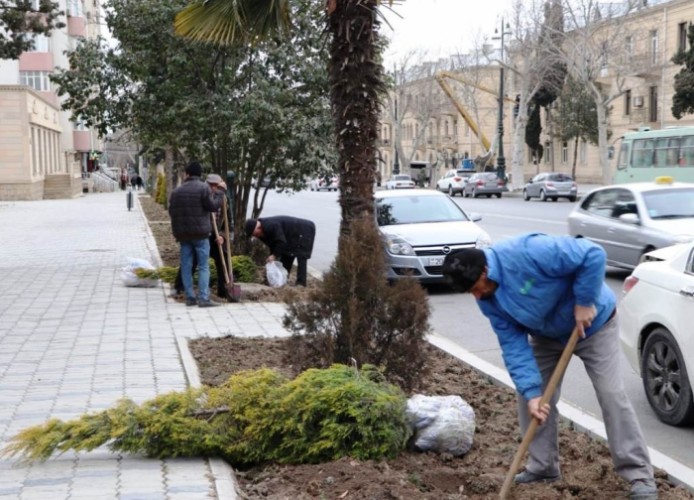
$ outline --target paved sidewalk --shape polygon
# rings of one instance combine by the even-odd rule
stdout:
[[[165,288],[128,288],[122,285],[119,273],[129,257],[144,258],[159,266],[160,262],[156,246],[138,202],[129,213],[123,192],[104,194],[91,194],[72,200],[50,200],[34,202],[0,202],[0,420],[0,448],[18,431],[51,418],[72,419],[84,413],[105,409],[124,396],[140,402],[160,394],[199,384],[192,359],[183,345],[189,337],[226,335],[265,336],[287,335],[280,322],[285,309],[282,304],[239,303],[213,309],[188,308],[167,298]],[[0,499],[40,500],[81,499],[112,499],[131,500],[235,498],[229,468],[220,460],[190,459],[159,460],[111,453],[106,448],[89,453],[68,453],[25,467],[14,459],[0,458]]]

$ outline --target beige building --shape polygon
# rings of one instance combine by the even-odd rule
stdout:
[[[622,36],[605,56],[598,81],[606,93],[616,91],[620,95],[612,102],[609,117],[610,145],[619,150],[618,140],[624,133],[644,126],[657,129],[673,126],[694,125],[694,115],[688,115],[677,121],[671,114],[674,76],[681,68],[670,61],[678,49],[689,49],[686,33],[690,23],[694,23],[694,3],[690,0],[645,2],[635,11],[614,21],[620,24]],[[499,88],[499,66],[468,69],[457,73],[467,84],[453,80],[451,84],[455,97],[452,101],[436,83],[433,71],[428,78],[408,82],[398,86],[397,93],[401,100],[412,100],[426,93],[428,88],[437,88],[439,107],[434,106],[428,119],[423,120],[414,112],[401,112],[399,132],[403,151],[399,156],[400,171],[417,176],[418,170],[411,170],[408,161],[424,161],[431,165],[431,185],[466,155],[473,159],[488,150],[481,137],[485,136],[491,144],[498,135],[498,101],[494,90]],[[526,146],[522,162],[525,181],[539,172],[551,171],[572,172],[574,144],[548,137],[543,115],[543,137],[545,153],[539,164],[533,163]],[[395,157],[393,143],[397,131],[392,110],[387,107],[382,115],[379,148],[381,160],[377,166],[384,180],[392,175]],[[602,183],[602,176],[597,145],[578,143],[576,178],[579,183]],[[510,173],[513,126],[513,99],[517,93],[512,76],[506,79],[506,99],[504,109],[504,151],[506,158],[506,170]],[[479,126],[481,136],[476,135],[461,114],[456,100],[471,114],[472,121]],[[417,140],[417,130],[428,122],[425,140]]]
[[[58,68],[68,68],[68,60],[65,52],[74,49],[82,39],[95,37],[99,34],[100,4],[99,0],[58,0],[59,9],[67,14],[61,19],[67,26],[53,31],[50,36],[36,36],[34,50],[21,54],[19,60],[0,60],[0,193],[0,200],[33,200],[58,197],[62,198],[79,196],[82,191],[82,180],[96,167],[90,151],[101,150],[100,142],[94,132],[71,120],[71,113],[60,111],[60,103],[65,97],[58,96],[48,76]],[[38,10],[39,0],[32,0],[34,8]]]

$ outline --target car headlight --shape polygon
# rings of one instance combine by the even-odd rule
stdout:
[[[490,237],[486,232],[482,232],[477,238],[475,245],[476,248],[486,248],[491,246],[492,245],[492,241]]]
[[[399,236],[388,235],[386,241],[386,247],[388,252],[395,255],[415,255],[415,252],[412,246],[405,240]]]

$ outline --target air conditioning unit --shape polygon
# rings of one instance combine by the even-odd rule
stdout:
[[[635,96],[633,99],[633,103],[634,107],[643,107],[644,105],[644,100],[643,96]]]
[[[388,146],[390,142],[389,139],[384,139],[383,142],[383,144],[387,146],[387,144]]]

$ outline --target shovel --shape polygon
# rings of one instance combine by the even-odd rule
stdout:
[[[234,285],[233,280],[232,274],[227,270],[226,257],[221,243],[217,242],[219,248],[220,258],[222,265],[227,295],[231,302],[239,302],[240,300],[241,291],[239,285]],[[215,214],[212,212],[212,223],[214,230],[216,240],[218,240],[219,236]],[[231,243],[227,238],[227,249]],[[231,262],[230,257],[229,260]]]
[[[222,208],[223,210],[223,221],[225,236],[227,243],[227,255],[229,270],[228,269],[229,284],[227,285],[229,298],[233,302],[239,302],[241,298],[241,289],[239,285],[234,284],[233,277],[233,269],[231,249],[230,227],[229,216],[229,211],[227,205],[227,197],[224,195]]]
[[[564,373],[572,355],[577,342],[581,335],[581,329],[577,325],[573,331],[566,346],[565,347],[539,403],[542,406],[548,403]],[[515,455],[509,471],[506,477],[499,496],[500,500],[505,500],[513,484],[513,479],[528,448],[535,435],[539,422],[537,418],[533,418],[531,421],[519,447]]]

